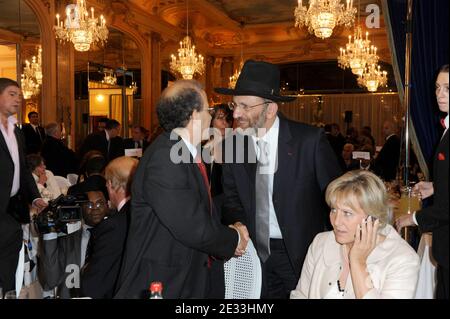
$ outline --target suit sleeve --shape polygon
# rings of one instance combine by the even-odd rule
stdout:
[[[64,238],[58,238],[50,239],[46,240],[41,238],[40,252],[40,256],[38,260],[39,278],[44,290],[50,290],[58,286],[64,280],[65,272],[64,274],[65,261],[64,248],[63,250],[61,241],[66,239]],[[56,238],[56,233],[53,233],[55,236]]]
[[[188,164],[174,164],[168,156],[169,152],[164,148],[152,154],[156,157],[146,165],[144,180],[144,187],[152,191],[144,192],[145,199],[150,205],[162,224],[168,229],[177,240],[187,246],[221,258],[229,258],[233,256],[238,243],[238,235],[236,231],[220,224],[210,216],[210,212],[205,209],[205,205],[199,198],[198,187],[189,172]],[[208,196],[202,196],[202,200],[208,200]]]
[[[246,225],[245,217],[245,213],[238,192],[232,170],[232,164],[227,164],[223,163],[222,166],[222,181],[225,198],[223,206],[223,213],[222,220],[224,224],[229,225],[239,221]]]
[[[449,196],[440,196],[442,197],[439,201],[435,201],[433,205],[425,208],[421,210],[416,213],[416,217],[419,227],[422,232],[430,232],[445,225],[448,225],[449,219]],[[447,189],[445,193],[448,194],[448,182],[447,185]]]
[[[25,158],[24,156],[25,152],[24,145],[24,138],[22,133],[18,129],[16,130],[20,133],[16,135],[19,137],[18,145],[19,149],[19,153],[21,154],[20,169],[21,174],[20,175],[20,184],[21,190],[27,197],[30,203],[35,199],[41,197],[34,179],[31,172],[25,162]]]

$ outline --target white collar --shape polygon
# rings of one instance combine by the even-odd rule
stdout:
[[[449,115],[447,112],[447,115],[444,120],[445,128],[445,130],[447,130],[449,126]]]
[[[105,128],[105,132],[107,141],[111,140],[110,139],[110,137],[107,130]]]
[[[12,125],[16,125],[18,121],[16,116],[14,115],[12,115],[8,117],[8,122]]]
[[[127,198],[122,199],[118,206],[117,207],[117,211],[119,212],[127,202],[129,199],[129,197],[125,197]]]
[[[274,122],[267,132],[266,133],[266,134],[259,138],[255,136],[252,136],[255,143],[259,140],[261,140],[266,142],[270,145],[271,144],[277,143],[276,142],[278,138],[279,124],[279,117],[277,116]]]
[[[196,158],[198,152],[196,147],[193,145],[186,139],[183,136],[179,135],[182,139],[186,145],[192,156],[195,161],[195,157]]]
[[[392,134],[390,134],[390,135],[386,137],[385,141],[386,141],[391,137],[395,135],[394,133]]]

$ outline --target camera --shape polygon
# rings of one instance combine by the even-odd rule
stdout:
[[[67,223],[81,221],[82,215],[83,204],[89,201],[86,194],[78,194],[76,195],[61,195],[57,198],[49,202],[47,207],[39,214],[34,218],[34,222],[37,227],[36,227],[41,234],[52,232],[67,232]]]

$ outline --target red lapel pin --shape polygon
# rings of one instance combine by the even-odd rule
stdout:
[[[445,156],[444,153],[440,153],[442,152],[438,153],[438,160],[443,161],[445,160]]]

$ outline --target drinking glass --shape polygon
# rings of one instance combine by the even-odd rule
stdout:
[[[4,299],[17,299],[16,292],[15,290],[11,290],[11,291],[6,292],[4,296]]]

